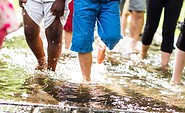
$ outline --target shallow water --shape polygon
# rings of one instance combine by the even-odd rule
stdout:
[[[27,45],[23,36],[16,37],[7,39],[5,44],[0,51],[0,86],[1,90],[0,97],[0,107],[1,111],[8,111],[27,112],[31,111],[46,112],[44,111],[53,112],[71,111],[76,112],[136,112],[185,112],[185,86],[179,86],[168,84],[171,77],[173,61],[173,54],[170,64],[170,68],[168,72],[157,70],[160,60],[159,44],[153,44],[150,49],[150,53],[148,58],[142,61],[137,59],[137,54],[128,53],[125,49],[119,46],[112,52],[108,51],[105,61],[100,65],[97,64],[95,59],[96,53],[96,49],[93,54],[92,79],[91,83],[86,83],[82,82],[81,73],[77,57],[75,52],[71,57],[61,57],[55,73],[44,71],[46,72],[40,72],[33,70],[36,64],[36,60]]]

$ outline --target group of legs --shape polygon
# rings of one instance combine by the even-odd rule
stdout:
[[[179,17],[183,2],[183,0],[169,0],[165,1],[157,0],[147,0],[147,17],[142,38],[142,47],[141,51],[139,55],[140,58],[143,59],[147,57],[147,52],[153,39],[155,33],[158,27],[160,19],[163,10],[164,8],[164,18],[162,30],[162,35],[161,52],[161,56],[160,69],[165,70],[167,70],[169,61],[174,48],[174,35],[176,27],[177,21]],[[181,80],[182,74],[184,68],[185,62],[185,49],[184,45],[185,41],[184,39],[185,35],[185,27],[183,24],[183,28],[181,30],[181,34],[180,34],[176,45],[177,45],[175,53],[175,58],[174,62],[173,69],[172,77],[170,82],[176,84],[182,84]]]
[[[69,0],[68,0],[69,4],[68,4],[70,12],[67,21],[64,26],[62,16],[57,17],[50,12],[51,8],[53,7],[54,1],[50,2],[45,2],[41,1],[39,2],[32,0],[26,1],[20,0],[20,5],[23,9],[23,16],[24,30],[27,44],[30,48],[35,56],[38,62],[38,67],[37,65],[36,70],[40,70],[47,69],[51,71],[55,71],[57,63],[61,55],[62,45],[62,38],[64,39],[65,49],[65,54],[68,53],[71,45],[72,33],[73,8],[74,2]],[[119,9],[115,6],[119,4],[119,0],[114,2],[114,4],[107,2],[101,1],[101,2],[97,0],[97,3],[89,2],[93,5],[91,6],[85,1],[75,1],[81,4],[77,6],[74,18],[74,33],[73,37],[75,37],[73,41],[72,50],[79,52],[78,54],[83,76],[85,80],[89,81],[90,77],[92,61],[92,55],[91,51],[94,49],[92,47],[94,30],[96,19],[98,20],[98,26],[103,28],[99,28],[99,36],[103,37],[103,41],[100,41],[101,45],[99,47],[99,52],[97,57],[98,59],[98,63],[102,63],[105,57],[105,53],[106,45],[111,49],[112,49],[121,37],[119,27],[120,26],[119,21],[119,16],[117,16],[119,13]],[[43,19],[44,21],[44,26],[45,34],[47,41],[47,56],[44,51],[42,36],[41,38],[40,34],[40,24]],[[111,4],[111,8],[114,9],[112,12],[110,8],[107,12],[109,17],[114,18],[116,24],[110,24],[111,19],[105,20],[101,18],[107,17],[107,14],[102,13],[98,14],[96,13],[100,11],[106,9],[106,4]],[[86,10],[84,10],[83,6],[89,7],[95,9],[91,14],[86,13]],[[109,29],[107,29],[112,27],[116,30],[116,34],[104,34],[107,33],[111,33]],[[92,20],[84,19],[83,17],[85,14],[89,19],[90,15]],[[104,8],[100,7],[96,9],[101,3]],[[108,22],[110,27],[106,28]],[[87,25],[86,22],[91,22]],[[107,23],[103,23],[104,20]],[[82,29],[83,32],[79,31]],[[117,13],[115,15],[114,11]],[[80,19],[79,15],[82,17]],[[57,0],[55,1],[61,1]],[[63,1],[65,0],[60,0]],[[64,16],[65,18],[65,13]]]
[[[160,68],[164,70],[165,70],[168,68],[168,64],[170,59],[171,54],[174,48],[174,35],[178,18],[179,18],[180,13],[183,2],[183,0],[169,0],[165,1],[157,0],[147,0],[147,16],[143,34],[142,39],[142,46],[141,51],[139,55],[140,58],[143,59],[147,57],[147,52],[152,41],[155,33],[158,27],[160,19],[163,10],[164,8],[164,18],[162,30],[162,35],[161,52],[161,59]]]
[[[92,44],[94,40],[94,30],[96,21],[98,25],[98,33],[102,41],[100,41],[98,55],[98,63],[101,63],[105,57],[105,50],[107,46],[111,51],[119,41],[122,37],[120,28],[120,20],[119,7],[117,7],[120,1],[100,1],[92,2],[80,1],[76,0],[76,6],[74,11],[73,26],[73,38],[71,48],[71,50],[78,52],[78,56],[82,73],[84,79],[88,81],[91,79],[90,74],[91,74],[92,58],[92,53],[93,49]],[[62,36],[63,26],[61,20],[61,18],[57,17],[56,18],[51,16],[52,14],[48,13],[50,10],[52,3],[46,6],[48,8],[42,9],[46,12],[45,20],[52,20],[50,21],[45,21],[45,32],[48,43],[48,47],[47,50],[48,56],[46,57],[43,46],[42,40],[39,34],[40,30],[39,22],[43,19],[43,15],[31,15],[34,13],[30,9],[34,8],[31,2],[35,1],[27,1],[23,9],[24,13],[23,17],[26,40],[29,46],[38,60],[38,66],[35,68],[41,70],[45,68],[55,72],[58,59],[60,58],[62,47]],[[147,52],[152,41],[155,32],[158,26],[161,14],[163,8],[165,8],[164,15],[163,35],[163,39],[161,47],[161,68],[166,70],[173,48],[174,32],[178,17],[182,6],[183,0],[176,1],[172,0],[167,1],[155,0],[147,0],[147,18],[142,39],[142,48],[140,54],[140,58],[143,59],[147,57]],[[130,37],[134,37],[134,42],[137,42],[141,33],[144,20],[144,10],[140,11],[137,11],[130,9],[132,16],[130,26]],[[71,39],[72,35],[72,31],[67,32],[69,39],[66,44],[66,49],[70,48]],[[93,10],[89,10],[89,14],[83,7],[95,9]],[[106,8],[106,4],[110,4],[110,8]],[[144,0],[141,1],[144,2]]]
[[[179,17],[183,2],[183,0],[177,0],[179,1],[173,0],[164,1],[158,0],[146,0],[147,12],[147,14],[146,23],[144,27],[144,31],[142,35],[142,45],[141,50],[139,53],[139,58],[144,60],[147,56],[149,47],[152,42],[155,33],[158,27],[160,19],[163,10],[164,8],[164,18],[162,32],[161,56],[160,69],[164,70],[168,70],[168,65],[170,58],[172,52],[174,48],[173,43],[174,45],[174,35],[176,27],[177,21]],[[185,29],[184,31],[185,27],[183,24],[183,27],[177,43],[177,47],[176,51],[174,64],[173,69],[173,73],[172,77],[171,82],[177,84],[181,84],[181,78],[183,70],[185,63],[185,52],[184,41],[185,33],[184,35]],[[143,24],[144,12],[145,11],[133,11],[128,13],[123,10],[122,15],[122,34],[125,35],[125,31],[127,20],[126,22],[127,16],[131,14],[131,22],[129,27],[130,32],[129,37],[135,37],[135,42],[139,40],[139,35],[137,34],[141,33]],[[129,1],[130,5],[132,0],[128,0],[126,0],[126,6],[128,2]],[[130,47],[136,47],[136,43],[132,43],[135,45],[130,45]],[[137,49],[133,48],[133,51]]]

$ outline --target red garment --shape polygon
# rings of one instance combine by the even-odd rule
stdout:
[[[68,31],[72,31],[72,26],[73,14],[74,4],[74,0],[71,0],[70,4],[69,2],[69,8],[70,12],[67,19],[66,24],[64,26],[64,30]]]

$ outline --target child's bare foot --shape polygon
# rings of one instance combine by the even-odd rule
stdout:
[[[35,70],[40,70],[41,71],[47,68],[47,63],[46,62],[41,65],[40,64],[36,66]]]
[[[97,61],[99,65],[100,64],[104,61],[106,54],[105,56],[106,46],[104,45],[99,45],[97,57]]]
[[[41,57],[38,61],[38,64],[35,69],[36,70],[41,70],[42,72],[42,70],[47,68],[47,63],[45,57],[42,58]]]

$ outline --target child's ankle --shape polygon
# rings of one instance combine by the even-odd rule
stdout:
[[[139,52],[139,57],[140,59],[144,59],[147,58],[147,54],[142,52],[140,54]]]
[[[162,70],[168,70],[169,66],[168,64],[163,65],[165,64],[161,64],[160,67]]]
[[[46,62],[46,58],[45,57],[41,57],[43,58],[38,59],[38,63],[42,63]]]
[[[43,57],[39,59],[38,60],[38,64],[36,68],[34,69],[38,70],[42,70],[46,68],[47,68],[47,64],[46,59],[47,58]]]

